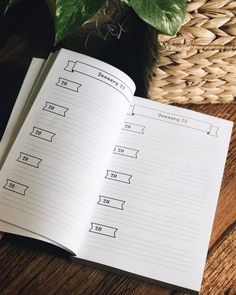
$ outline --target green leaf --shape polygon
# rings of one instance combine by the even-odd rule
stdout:
[[[56,43],[57,43],[64,38],[72,33],[97,13],[98,10],[101,9],[106,2],[106,0],[56,0]]]
[[[151,25],[159,31],[165,34],[170,35],[175,35],[184,21],[185,13],[186,0],[122,0],[120,1],[132,7],[137,14],[146,22]]]

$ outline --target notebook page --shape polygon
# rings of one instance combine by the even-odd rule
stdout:
[[[1,173],[0,210],[1,219],[52,240],[75,252],[78,247],[79,239],[82,235],[86,220],[90,215],[90,206],[103,180],[99,172],[104,171],[107,164],[119,132],[120,125],[123,120],[134,91],[134,84],[129,77],[115,68],[92,58],[65,50],[61,50],[44,83],[7,159],[4,164]]]
[[[33,59],[28,70],[20,91],[17,98],[12,111],[7,125],[3,135],[0,142],[0,165],[3,163],[7,153],[8,153],[10,147],[13,139],[12,139],[16,129],[17,129],[17,123],[22,115],[23,110],[30,92],[42,68],[45,61],[46,60],[35,58],[33,58]]]
[[[55,60],[57,53],[51,53],[47,60],[42,59],[38,58],[33,58],[24,80],[20,90],[4,133],[1,139],[0,146],[0,166],[1,168],[15,140],[33,103],[52,65]]]
[[[20,117],[26,103],[27,98],[44,64],[45,60],[36,58],[33,58],[29,68],[27,72],[23,83],[17,98],[10,117],[4,133],[1,139],[0,144],[0,163],[3,163],[9,150],[10,142],[14,142],[13,138],[17,127],[17,123]],[[7,223],[0,220],[0,231],[15,233],[15,231],[18,231],[18,228],[12,225]],[[1,237],[1,232],[0,235]]]
[[[0,145],[0,163],[3,163],[9,151],[9,149],[14,141],[16,136],[19,131],[20,126],[19,121],[24,113],[25,105],[31,103],[30,97],[30,93],[35,84],[42,69],[45,70],[45,60],[38,58],[33,58],[17,98],[6,128],[1,140]],[[41,240],[51,243],[53,242],[46,239],[29,231],[23,229],[8,223],[0,220],[0,230],[3,232],[15,234]],[[0,233],[0,238],[2,237],[3,233]]]
[[[97,198],[97,205],[87,230],[87,234],[79,253],[79,257],[170,284],[197,291],[200,287],[215,209],[220,187],[232,126],[232,122],[227,121],[191,111],[138,98],[134,98],[114,150],[112,159],[107,169],[104,173],[104,184]]]

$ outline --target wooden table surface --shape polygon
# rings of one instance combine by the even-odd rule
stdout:
[[[72,262],[64,252],[52,246],[37,241],[6,234],[0,242],[0,294],[7,294],[11,295],[18,294],[68,294],[99,295],[179,295],[183,293],[149,284],[126,276],[116,274],[77,262]],[[236,289],[236,127],[234,127],[227,160],[211,238],[201,291],[200,295],[236,295]],[[32,55],[44,56],[50,48],[50,44],[41,51],[37,49],[40,43],[37,39],[36,43],[27,43],[27,37],[12,29],[10,34],[2,42],[0,38],[0,74],[1,78],[0,97],[0,104],[1,132],[3,130],[7,117],[15,98],[23,79]],[[208,114],[236,122],[236,104],[232,103],[225,105],[191,105],[185,107]],[[41,41],[45,36],[37,36]]]

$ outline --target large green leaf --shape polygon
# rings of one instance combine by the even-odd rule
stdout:
[[[133,8],[134,10],[143,20],[151,25],[159,31],[168,35],[175,35],[179,29],[182,24],[184,19],[185,13],[186,0],[121,0],[121,2],[125,3]]]
[[[72,33],[81,26],[88,20],[95,15],[98,10],[101,9],[106,2],[106,0],[56,0],[56,43]]]

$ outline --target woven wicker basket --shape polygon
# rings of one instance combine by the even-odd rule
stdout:
[[[148,97],[153,100],[157,100],[166,103],[223,103],[235,101],[236,95],[236,0],[190,0],[187,5],[187,12],[185,22],[177,35],[173,37],[162,35],[157,36],[158,54],[156,63],[153,69],[152,79],[149,83],[148,92]]]

